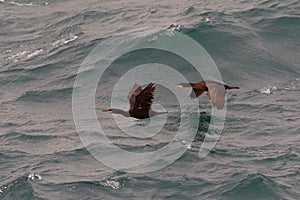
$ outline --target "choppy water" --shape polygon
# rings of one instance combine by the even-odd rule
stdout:
[[[1,97],[0,118],[0,199],[251,199],[299,199],[300,167],[300,127],[299,107],[300,78],[299,62],[300,48],[300,4],[298,0],[275,1],[276,0],[248,1],[230,0],[225,2],[220,0],[206,1],[129,1],[21,1],[1,0],[0,5],[0,93]],[[199,42],[209,53],[216,63],[225,82],[240,86],[240,90],[228,93],[227,117],[224,128],[218,143],[206,158],[199,159],[197,149],[201,144],[201,137],[205,132],[209,117],[202,116],[199,129],[200,137],[184,155],[168,167],[150,173],[134,174],[113,170],[100,163],[86,150],[76,131],[72,114],[72,93],[74,81],[80,65],[91,50],[105,39],[123,31],[144,27],[153,27],[168,28],[173,22],[184,26],[180,31]],[[172,138],[172,127],[166,134],[155,139],[156,143],[144,143],[131,137],[124,137],[112,127],[111,122],[107,119],[103,122],[111,134],[110,139],[133,151],[143,151],[149,148],[159,148]],[[202,111],[210,113],[204,97],[199,100]],[[106,96],[96,96],[96,99],[105,101]],[[173,117],[170,124],[176,124],[178,118]],[[160,100],[168,106],[169,99]],[[107,83],[107,92],[111,89]]]

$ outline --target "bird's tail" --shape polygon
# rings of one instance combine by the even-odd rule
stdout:
[[[241,89],[239,87],[235,86],[229,86],[228,90],[229,89]]]
[[[150,110],[152,111],[150,111],[150,116],[159,115],[164,114],[168,114],[168,111],[159,112],[155,111]]]
[[[192,87],[193,83],[180,83],[175,86],[179,88]]]
[[[168,114],[168,111],[163,111],[165,112],[156,112],[156,115],[167,114]]]

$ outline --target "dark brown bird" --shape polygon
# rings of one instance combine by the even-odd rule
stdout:
[[[217,109],[222,109],[224,108],[225,100],[225,94],[226,90],[235,89],[239,89],[239,87],[235,87],[220,83],[216,81],[208,80],[204,80],[197,83],[180,83],[176,85],[177,87],[181,88],[188,87],[192,87],[193,91],[191,92],[190,97],[193,99],[198,97],[205,91],[207,91],[207,95],[208,97],[211,101],[213,106],[219,108]]]
[[[120,109],[113,108],[105,110],[102,111],[116,114],[120,114],[127,117],[132,117],[140,119],[149,118],[154,115],[163,114],[168,113],[166,112],[160,112],[152,111],[151,107],[154,97],[153,93],[155,89],[155,87],[153,83],[149,83],[143,90],[140,85],[136,84],[135,84],[130,91],[128,97],[130,105],[130,107],[129,111],[125,111]]]

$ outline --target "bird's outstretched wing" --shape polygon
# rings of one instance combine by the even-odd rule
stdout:
[[[190,95],[191,98],[194,99],[198,97],[205,91],[207,91],[207,89],[205,81],[202,81],[198,83],[191,83],[191,86],[193,90],[192,91]]]
[[[127,100],[130,100],[132,96],[136,96],[142,91],[142,87],[139,85],[135,83],[131,89],[130,90],[127,98],[129,99]]]
[[[206,84],[208,88],[208,96],[210,100],[211,98],[212,105],[218,109],[220,109],[219,110],[224,108],[225,100],[225,89],[224,85],[217,82],[207,82]]]
[[[136,84],[132,89],[133,90],[136,86],[136,88],[132,93],[129,100],[130,102],[130,111],[133,112],[144,112],[148,114],[152,104],[154,97],[153,93],[155,89],[155,87],[153,83],[149,83],[142,91],[141,86],[140,86]]]
[[[190,95],[191,99],[194,99],[200,96],[205,90],[201,88],[202,89],[193,88],[191,94]]]

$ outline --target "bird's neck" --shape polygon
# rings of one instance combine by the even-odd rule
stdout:
[[[112,109],[112,113],[115,114],[120,114],[127,117],[129,116],[129,112],[127,111],[126,111],[119,109]]]

